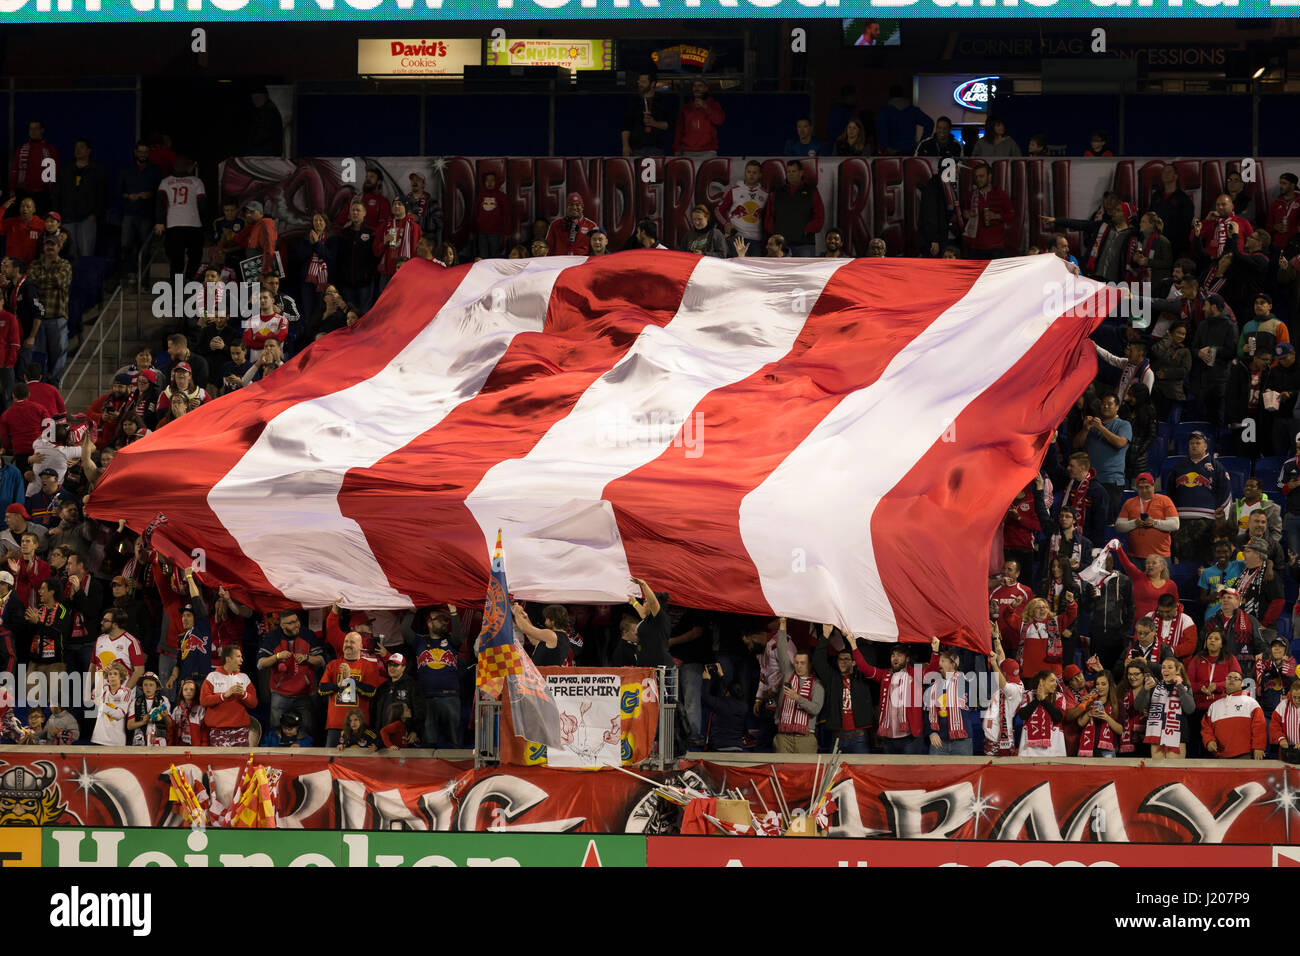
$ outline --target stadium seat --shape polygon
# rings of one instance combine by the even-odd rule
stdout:
[[[1200,569],[1200,565],[1195,562],[1182,562],[1173,564],[1171,575],[1177,586],[1179,594],[1185,604],[1190,602],[1199,603],[1199,589],[1197,585]]]
[[[1281,615],[1276,623],[1276,628],[1279,635],[1290,641],[1293,637],[1293,627],[1291,617],[1289,612],[1284,610],[1283,614]]]
[[[1277,484],[1284,459],[1273,456],[1260,458],[1254,463],[1253,476],[1260,479],[1265,493],[1271,493],[1277,490]]]
[[[1230,456],[1220,456],[1218,460],[1228,472],[1233,496],[1238,499],[1244,492],[1244,486],[1246,479],[1250,474],[1251,462],[1244,457]]]
[[[1160,474],[1160,489],[1163,494],[1169,495],[1171,490],[1171,486],[1170,482],[1176,461],[1174,458],[1167,458],[1162,463]]]
[[[1214,430],[1209,422],[1181,422],[1173,427],[1173,449],[1172,454],[1176,456],[1183,456],[1187,454],[1187,446],[1189,437],[1192,432],[1201,431],[1209,437],[1209,452],[1213,453],[1215,449],[1213,440]]]
[[[1181,421],[1183,409],[1183,403],[1177,402],[1172,406],[1169,417],[1169,422],[1171,426],[1176,426]]]

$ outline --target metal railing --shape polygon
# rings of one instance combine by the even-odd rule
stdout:
[[[104,394],[104,347],[110,336],[116,330],[118,349],[117,354],[119,361],[122,356],[122,343],[124,314],[123,301],[123,287],[119,285],[102,308],[87,337],[83,326],[82,340],[76,354],[66,367],[59,386],[64,395],[70,396],[76,391],[92,364],[96,364],[96,395]],[[70,387],[66,384],[68,376],[77,364],[81,364],[80,371]],[[116,314],[110,321],[108,317],[116,302]],[[110,376],[116,369],[109,369]],[[93,346],[93,352],[87,353]]]

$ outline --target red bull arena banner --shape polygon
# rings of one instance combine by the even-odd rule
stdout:
[[[999,844],[1300,845],[1300,782],[1293,767],[1272,763],[1180,768],[1080,761],[1071,763],[845,764],[832,785],[828,837],[865,840],[990,841]],[[775,804],[771,767],[775,766],[784,801],[792,808],[809,805],[817,769],[813,763],[746,767],[687,761],[669,772],[582,771],[538,766],[482,768],[425,757],[331,757],[308,752],[256,750],[254,762],[279,773],[273,800],[278,829],[423,833],[515,833],[677,835],[683,808],[659,795],[649,780],[710,795],[738,789],[754,806]],[[208,750],[133,754],[74,748],[59,753],[14,746],[0,750],[0,827],[188,828],[170,786],[168,767],[182,768],[216,799],[228,804],[248,763],[247,754]]]

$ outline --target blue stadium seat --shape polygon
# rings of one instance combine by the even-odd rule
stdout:
[[[1162,493],[1169,495],[1171,490],[1171,486],[1170,482],[1176,461],[1174,458],[1167,458],[1162,462],[1160,474],[1160,489]]]
[[[1254,464],[1253,476],[1260,478],[1264,492],[1270,494],[1270,498],[1274,497],[1272,493],[1277,492],[1277,483],[1284,459],[1279,456],[1260,457]]]
[[[1169,422],[1171,426],[1179,424],[1182,418],[1183,406],[1183,402],[1177,402],[1172,406],[1169,418]]]
[[[1199,591],[1197,583],[1201,566],[1195,562],[1174,563],[1172,567],[1171,576],[1177,585],[1179,594],[1185,602],[1189,601],[1199,601]]]
[[[1173,455],[1182,456],[1187,454],[1188,438],[1193,431],[1203,431],[1208,437],[1209,449],[1210,453],[1214,453],[1214,428],[1207,422],[1181,422],[1173,428]]]
[[[1230,456],[1220,456],[1218,460],[1228,472],[1233,496],[1238,499],[1244,492],[1244,484],[1250,473],[1251,462],[1244,457]]]
[[[1283,614],[1281,615],[1276,623],[1276,628],[1279,635],[1290,641],[1293,637],[1293,627],[1291,617],[1289,612],[1284,610]]]
[[[1121,499],[1121,509],[1127,501],[1136,496],[1137,492],[1133,489],[1126,489],[1128,488],[1122,490]]]

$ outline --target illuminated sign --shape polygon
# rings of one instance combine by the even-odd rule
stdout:
[[[957,86],[953,93],[953,100],[964,109],[976,111],[987,111],[989,102],[996,89],[999,76],[986,76],[968,80]]]
[[[490,44],[485,64],[492,66],[552,66],[563,67],[573,71],[608,70],[613,69],[613,41],[606,39],[553,40],[547,39],[507,39],[503,50],[499,52],[491,48],[496,44]]]
[[[539,20],[749,19],[809,18],[864,19],[883,14],[891,18],[989,19],[1060,18],[1111,19],[1188,18],[1294,18],[1297,0],[1200,0],[1185,4],[1181,0],[1015,0],[0,0],[0,15],[5,23],[73,24],[82,23],[118,23],[320,21]]]
[[[430,76],[463,74],[466,66],[476,66],[481,64],[481,41],[473,39],[358,39],[358,74],[365,76]]]

